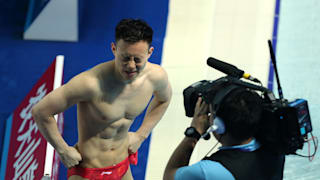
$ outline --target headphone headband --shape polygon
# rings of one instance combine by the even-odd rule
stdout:
[[[225,97],[231,93],[234,89],[240,88],[240,86],[228,84],[229,85],[223,86],[225,87],[221,87],[219,88],[223,88],[225,89],[220,89],[215,96],[212,102],[213,110],[216,113],[217,112],[219,108],[221,103]]]

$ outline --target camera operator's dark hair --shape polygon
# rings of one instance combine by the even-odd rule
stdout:
[[[234,140],[242,141],[254,136],[258,129],[259,122],[261,118],[262,106],[262,100],[260,96],[255,92],[248,90],[244,88],[237,88],[230,93],[221,103],[219,110],[217,112],[217,116],[223,119],[226,129],[226,133],[229,133]]]
[[[151,27],[144,21],[139,19],[122,19],[118,24],[115,29],[115,38],[117,43],[120,39],[122,39],[126,42],[133,43],[141,41],[145,41],[150,45],[152,41],[153,31]]]

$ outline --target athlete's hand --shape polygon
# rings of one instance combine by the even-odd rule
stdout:
[[[66,168],[70,168],[75,166],[79,164],[82,159],[81,155],[75,147],[73,147],[69,146],[64,152],[60,153],[59,152],[60,158],[62,162],[66,167]]]
[[[133,154],[133,153],[137,152],[137,151],[141,145],[144,140],[144,138],[137,133],[133,132],[128,132],[129,140],[129,146],[128,148],[129,154]]]

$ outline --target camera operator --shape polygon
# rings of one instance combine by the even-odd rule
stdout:
[[[199,179],[222,180],[230,180],[234,179],[241,180],[271,180],[282,179],[284,163],[284,155],[280,155],[274,154],[265,149],[254,137],[259,125],[261,110],[262,112],[262,99],[257,93],[243,87],[237,87],[223,97],[217,109],[215,105],[207,104],[200,96],[196,103],[193,118],[191,125],[185,132],[186,136],[175,150],[168,162],[164,174],[164,179],[169,180],[173,179],[178,180],[195,180]],[[192,153],[196,145],[200,138],[214,124],[213,136],[222,144],[218,151],[196,163],[192,165],[188,165]]]

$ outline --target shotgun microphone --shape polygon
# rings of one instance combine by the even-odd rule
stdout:
[[[259,83],[261,82],[256,78],[252,77],[250,74],[246,73],[242,70],[239,69],[235,66],[222,61],[216,59],[211,57],[210,56],[207,60],[207,64],[211,67],[220,71],[230,76],[234,77],[238,79],[243,78]]]

